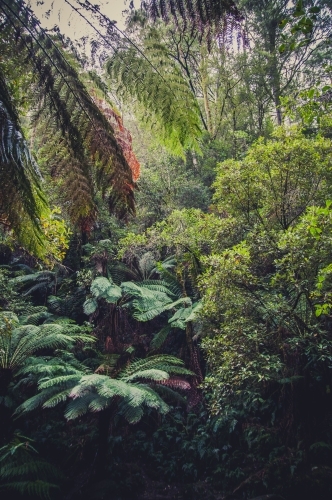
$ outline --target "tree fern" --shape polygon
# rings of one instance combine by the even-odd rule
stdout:
[[[38,363],[35,357],[31,359],[31,368],[32,376],[37,376],[39,393],[30,398],[18,407],[15,413],[20,415],[33,410],[41,406],[45,408],[52,408],[58,404],[66,401],[65,417],[69,420],[77,418],[89,412],[97,412],[102,411],[110,406],[112,402],[119,401],[119,412],[131,423],[135,422],[144,414],[144,408],[152,408],[162,413],[168,412],[168,407],[156,392],[147,383],[163,383],[170,378],[170,374],[192,375],[191,371],[187,370],[180,359],[170,356],[159,355],[142,360],[136,360],[119,373],[118,379],[96,373],[84,373],[85,368],[81,365],[81,369],[59,362],[51,361],[51,368],[44,362]],[[18,375],[27,375],[29,368],[29,360]]]
[[[231,0],[143,0],[141,5],[150,15],[153,19],[162,18],[167,22],[171,16],[177,21],[181,19],[186,23],[193,23],[200,31],[208,26],[216,26],[217,29],[220,29],[220,25],[223,21],[226,15],[230,15],[239,20],[239,12],[235,3]]]
[[[186,149],[194,149],[199,150],[199,139],[201,135],[201,127],[199,106],[187,82],[181,73],[160,43],[155,43],[152,36],[145,39],[144,53],[149,60],[153,62],[153,66],[132,47],[119,51],[110,59],[107,65],[108,74],[116,84],[118,94],[125,99],[134,98],[145,109],[142,114],[137,107],[138,116],[153,129],[160,142],[164,145],[174,154],[183,155]],[[153,35],[158,38],[157,32],[153,31]]]
[[[66,54],[61,50],[57,41],[49,37],[32,13],[21,0],[12,1],[2,0],[0,7],[0,13],[4,21],[2,27],[7,29],[9,36],[17,40],[17,46],[11,43],[12,53],[16,54],[20,51],[24,70],[32,76],[30,97],[34,104],[35,113],[33,119],[39,149],[44,145],[44,159],[52,170],[53,177],[57,178],[61,174],[62,183],[61,192],[69,214],[73,222],[78,223],[87,228],[95,218],[96,212],[93,198],[95,185],[102,189],[105,196],[109,196],[110,209],[117,211],[134,211],[133,198],[134,185],[131,170],[114,135],[112,127],[92,99]]]
[[[91,343],[94,339],[90,336],[80,333],[79,329],[66,325],[65,327],[57,324],[46,324],[38,326],[32,325],[28,325],[18,326],[19,319],[14,315],[9,316],[5,313],[0,313],[0,368],[7,370],[14,370],[21,366],[27,358],[34,353],[44,349],[55,349],[63,347],[69,348],[78,340],[85,342]]]
[[[14,229],[20,242],[38,254],[42,254],[42,244],[43,240],[40,223],[39,222],[42,210],[45,205],[45,201],[42,195],[40,185],[40,174],[27,144],[19,121],[18,114],[15,108],[0,64],[0,175],[1,189],[0,222]]]

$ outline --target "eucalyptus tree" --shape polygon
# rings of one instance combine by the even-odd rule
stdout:
[[[248,88],[255,97],[261,117],[271,112],[277,124],[281,125],[283,121],[282,104],[282,98],[292,93],[296,93],[315,79],[324,77],[324,63],[328,65],[331,58],[330,51],[327,44],[327,36],[331,28],[331,12],[321,2],[309,1],[299,2],[295,5],[285,0],[272,1],[268,0],[243,0],[239,3],[239,7],[245,16],[245,23],[251,49],[247,51],[247,59],[246,64],[251,67],[247,75]],[[315,16],[315,22],[305,27],[304,32],[300,29],[298,20],[304,12],[298,5],[307,6],[313,11],[312,16]]]

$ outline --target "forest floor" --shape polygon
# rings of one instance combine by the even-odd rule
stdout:
[[[160,481],[150,478],[146,473],[142,473],[145,484],[145,491],[137,498],[140,500],[200,500],[223,500],[223,495],[214,490],[206,481],[198,481],[195,483],[169,483],[164,481]]]

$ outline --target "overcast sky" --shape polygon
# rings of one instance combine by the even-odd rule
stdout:
[[[42,25],[47,28],[51,28],[55,25],[59,26],[61,32],[73,39],[81,38],[83,36],[91,33],[91,29],[78,14],[74,12],[64,0],[31,0],[27,2],[40,20],[42,21]],[[117,21],[117,26],[122,29],[124,26],[124,19],[122,12],[129,7],[129,0],[90,0],[92,4],[99,4],[101,12],[105,14],[111,21]],[[71,4],[77,7],[76,0],[68,0]],[[49,16],[45,15],[50,10]]]

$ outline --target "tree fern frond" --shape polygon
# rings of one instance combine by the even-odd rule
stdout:
[[[87,393],[78,398],[72,399],[67,406],[65,412],[65,417],[68,421],[79,417],[85,414],[89,411],[89,406],[94,399],[95,399],[95,395],[92,393]]]
[[[120,403],[119,409],[119,413],[123,415],[129,423],[134,424],[140,421],[144,413],[143,407],[141,406],[134,406],[130,404],[129,403],[128,405],[126,401],[123,401],[121,405]]]
[[[71,389],[70,388],[64,390],[60,392],[58,392],[58,388],[56,394],[48,398],[44,402],[42,406],[44,408],[52,408],[58,405],[59,403],[67,401]]]
[[[173,303],[167,305],[167,310],[170,310],[177,307],[179,305],[187,306],[188,308],[192,305],[192,301],[190,297],[182,297],[180,298],[174,302],[171,302]]]
[[[150,344],[151,348],[155,349],[159,349],[163,344],[166,340],[170,332],[172,327],[168,325],[164,327],[156,334],[155,334]]]
[[[155,355],[142,359],[137,359],[133,361],[126,367],[120,372],[119,377],[120,379],[128,377],[139,371],[143,370],[147,370],[157,368],[161,365],[170,367],[174,365],[176,366],[183,365],[183,361],[173,356],[167,355]]]
[[[157,272],[161,275],[162,279],[166,282],[168,287],[172,292],[175,295],[179,298],[183,295],[183,290],[176,276],[169,270],[174,268],[175,263],[173,257],[170,262],[161,262],[157,264],[156,268]]]
[[[95,298],[90,298],[85,301],[83,305],[83,310],[86,315],[90,315],[94,313],[97,309],[98,307],[98,303]]]
[[[29,314],[19,316],[19,320],[21,325],[26,325],[31,324],[36,326],[41,323],[53,316],[54,315],[50,314],[45,306],[38,306],[40,307],[35,307],[33,312]]]
[[[199,151],[199,141],[201,133],[200,113],[198,103],[187,82],[161,45],[152,44],[146,39],[145,55],[152,62],[153,66],[132,47],[117,52],[107,64],[107,70],[110,77],[117,85],[117,92],[124,98],[135,98],[140,105],[144,107],[144,115],[141,119],[153,129],[160,142],[174,154],[184,155],[185,149],[194,149]],[[139,109],[137,111],[139,117]]]
[[[155,384],[153,387],[155,391],[159,394],[164,398],[166,397],[166,400],[169,400],[176,403],[182,404],[186,404],[186,400],[180,393],[168,386],[159,384]],[[177,387],[174,388],[177,389]]]
[[[94,412],[98,412],[103,410],[109,406],[110,404],[110,399],[105,397],[99,396],[94,396],[88,407],[88,410]]]
[[[39,473],[46,475],[47,474],[54,474],[54,467],[50,464],[41,460],[27,460],[20,464],[16,463],[2,463],[0,477],[7,479],[19,476],[26,475],[34,476]]]
[[[21,415],[32,411],[42,406],[47,399],[51,396],[52,396],[54,392],[55,391],[52,390],[44,391],[33,396],[28,399],[18,406],[14,412],[14,415],[20,416]]]
[[[79,328],[73,325],[66,325],[65,328],[61,325],[55,324],[44,324],[39,326],[29,325],[19,326],[15,328],[10,327],[2,328],[0,322],[0,367],[13,370],[22,365],[29,356],[43,349],[53,349],[72,346],[78,339],[86,344],[94,341],[93,337],[85,334],[81,334]]]
[[[160,303],[144,301],[144,303],[136,300],[132,302],[134,309],[133,316],[137,321],[144,322],[150,321],[161,314],[166,311],[164,304]],[[143,305],[145,310],[141,311],[142,306]]]
[[[156,291],[164,293],[170,297],[177,297],[177,295],[172,292],[170,288],[168,288],[168,284],[166,281],[162,280],[146,280],[142,281],[142,286],[149,290]]]
[[[140,379],[146,380],[157,381],[165,380],[169,378],[169,375],[167,371],[163,371],[159,369],[146,369],[148,370],[144,370],[138,371],[131,375],[126,377],[121,376],[121,380],[128,382],[131,382]]]
[[[190,383],[182,378],[176,377],[170,377],[169,379],[160,381],[157,383],[159,384],[179,390],[189,390],[192,388],[191,387]]]
[[[178,27],[181,25],[182,29],[196,30],[206,36],[209,40],[214,36],[218,36],[222,41],[227,34],[228,26],[231,25],[235,31],[240,28],[240,24],[243,19],[236,4],[233,0],[172,0],[145,0],[141,2],[142,7],[149,17],[156,21],[159,17],[168,22],[172,18]]]
[[[38,388],[41,390],[51,388],[55,386],[58,387],[64,386],[71,387],[77,383],[80,379],[82,375],[82,373],[78,373],[76,374],[72,374],[64,375],[47,379],[42,379],[39,381]]]
[[[21,244],[25,244],[29,250],[35,251],[38,255],[42,255],[43,238],[39,221],[41,216],[42,209],[47,205],[41,193],[40,182],[40,174],[26,142],[20,125],[17,111],[14,106],[1,66],[0,67],[0,176],[1,188],[0,211],[0,223],[8,225],[14,229]]]
[[[107,278],[102,277],[98,277],[92,282],[90,290],[93,296],[97,298],[105,298],[108,302],[113,303],[117,302],[121,298],[122,294],[121,288],[108,280]]]
[[[96,208],[93,201],[94,189],[96,183],[110,198],[111,208],[116,211],[134,211],[133,192],[135,186],[133,181],[132,172],[114,135],[113,128],[93,100],[68,57],[55,39],[50,37],[43,29],[31,10],[27,8],[24,2],[19,1],[1,0],[0,11],[5,23],[12,32],[22,54],[27,56],[25,64],[29,61],[28,71],[33,77],[35,85],[30,97],[34,99],[36,113],[34,117],[36,136],[40,148],[46,139],[45,161],[52,167],[53,178],[62,173],[62,195],[72,221],[76,223],[91,224],[96,214]],[[43,120],[43,128],[39,125]]]
[[[140,384],[139,388],[143,391],[144,399],[144,405],[150,408],[152,408],[156,410],[161,414],[165,414],[169,412],[169,407],[152,388],[146,385]]]

